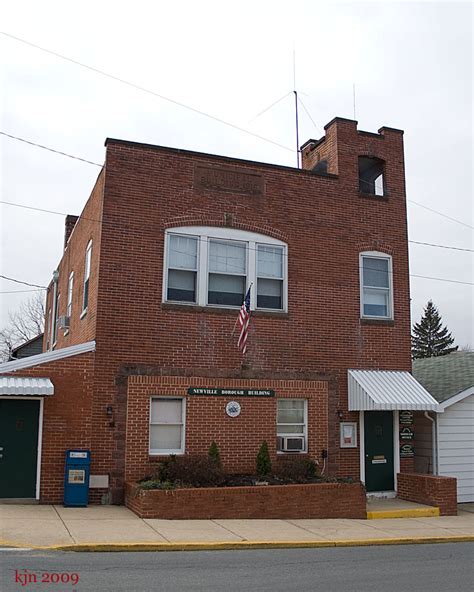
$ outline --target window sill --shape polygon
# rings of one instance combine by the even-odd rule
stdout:
[[[229,314],[233,316],[238,315],[240,307],[203,306],[194,304],[183,304],[167,302],[163,302],[161,306],[162,310],[173,310],[185,312],[191,312],[193,313],[200,312],[204,313]],[[288,318],[289,314],[285,311],[255,310],[250,312],[252,316]]]
[[[363,325],[370,325],[387,326],[391,327],[395,325],[395,321],[392,319],[388,319],[366,318],[361,318],[360,320],[360,324]]]
[[[387,202],[389,196],[386,194],[382,195],[378,195],[371,193],[366,193],[359,191],[359,197],[361,198],[379,201],[382,201]]]
[[[83,310],[79,318],[80,318],[81,321],[86,315],[88,310],[88,309],[89,308],[87,308]]]
[[[175,452],[177,451],[171,451],[169,452],[150,452],[148,453],[149,457],[149,460],[155,460],[159,459],[163,457],[176,456],[181,456],[185,454],[185,452],[183,451]]]

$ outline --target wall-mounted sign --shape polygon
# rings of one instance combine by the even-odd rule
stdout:
[[[412,425],[413,423],[413,412],[411,411],[400,411],[399,416],[399,423],[401,424],[408,425]]]
[[[244,396],[261,397],[275,397],[275,391],[267,389],[243,389],[221,388],[195,387],[190,387],[187,391],[189,395],[223,396],[230,397],[240,397]]]
[[[340,448],[353,448],[357,447],[357,422],[340,422]]]
[[[239,416],[241,412],[241,408],[240,404],[236,401],[231,401],[227,403],[226,408],[226,412],[229,417],[234,418]]]
[[[404,443],[400,448],[400,457],[413,457],[414,455],[414,448],[412,444]]]
[[[400,439],[405,440],[410,440],[414,439],[414,433],[412,429],[407,426],[400,429]]]
[[[232,168],[212,167],[197,165],[194,171],[194,186],[200,188],[231,192],[241,193],[251,195],[262,195],[264,192],[264,179],[262,175],[245,170]]]

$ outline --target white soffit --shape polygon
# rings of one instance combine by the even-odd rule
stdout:
[[[14,377],[8,376],[2,376],[0,379],[0,395],[20,396],[37,395],[54,395],[54,386],[49,378]]]
[[[95,351],[95,341],[88,342],[39,354],[0,364],[0,374],[12,372],[26,368],[48,363],[57,360],[85,353]]]
[[[348,370],[349,410],[354,411],[362,410],[367,411],[412,410],[441,412],[442,408],[439,404],[430,394],[409,372],[403,371]]]

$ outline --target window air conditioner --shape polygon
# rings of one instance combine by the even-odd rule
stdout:
[[[288,436],[284,437],[277,437],[277,447],[278,451],[289,452],[300,452],[304,451],[305,447],[305,438],[302,436]]]
[[[68,329],[70,326],[70,317],[68,316],[59,316],[58,321],[59,328],[64,329]]]

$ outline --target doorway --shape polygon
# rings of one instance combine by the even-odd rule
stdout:
[[[369,411],[364,413],[364,452],[365,484],[367,492],[392,491],[395,489],[394,464],[394,419],[392,411]]]
[[[38,458],[41,401],[37,399],[31,400],[21,400],[13,399],[0,399],[0,498],[37,498]]]

